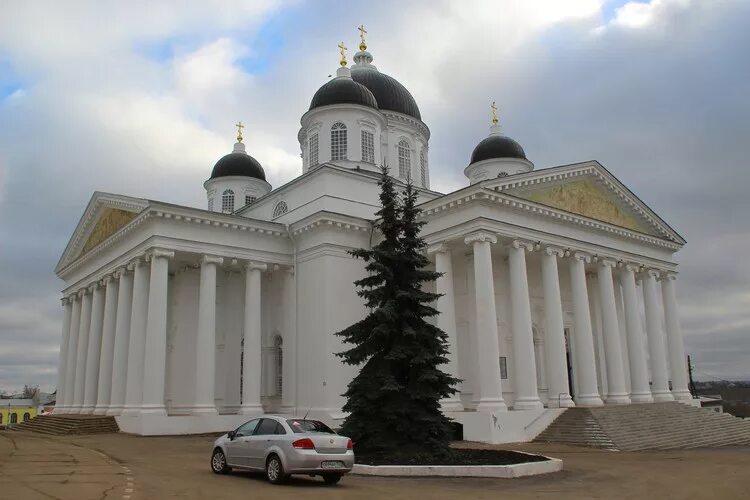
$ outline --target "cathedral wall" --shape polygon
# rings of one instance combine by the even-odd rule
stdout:
[[[178,414],[186,411],[194,402],[196,344],[197,330],[200,273],[199,269],[184,267],[175,272],[169,283],[168,296],[169,300],[168,311],[168,322],[166,384],[166,396],[169,414]]]

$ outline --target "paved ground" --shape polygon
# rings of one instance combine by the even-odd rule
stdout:
[[[506,480],[462,479],[391,479],[348,476],[337,486],[326,486],[317,478],[298,478],[283,487],[268,485],[260,475],[242,473],[216,477],[209,468],[210,437],[177,438],[173,437],[147,438],[116,434],[70,438],[50,437],[18,432],[0,432],[0,499],[131,499],[276,499],[363,499],[368,498],[406,499],[587,498],[660,498],[714,498],[721,499],[748,498],[750,487],[750,448],[730,448],[673,452],[613,452],[555,445],[522,444],[512,448],[542,453],[564,459],[565,471],[538,477]]]

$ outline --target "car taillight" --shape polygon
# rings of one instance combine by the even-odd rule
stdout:
[[[293,447],[297,449],[315,449],[315,447],[313,441],[309,438],[303,438],[301,439],[295,440],[292,444]]]
[[[348,439],[347,445],[347,449],[349,450],[353,450],[354,446],[354,444],[352,440],[350,439]]]

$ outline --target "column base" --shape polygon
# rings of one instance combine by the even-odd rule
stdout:
[[[671,392],[667,391],[665,392],[652,392],[652,394],[654,402],[670,402],[675,400],[675,399]]]
[[[296,406],[294,405],[282,405],[281,409],[280,407],[280,412],[283,414],[292,415],[296,415]]]
[[[139,416],[140,414],[140,406],[130,406],[126,405],[123,409],[120,415],[124,417],[128,417]]]
[[[522,411],[543,409],[544,407],[541,401],[537,398],[520,398],[515,400],[512,407],[514,411]]]
[[[652,396],[650,392],[646,393],[631,393],[630,398],[632,403],[651,403],[654,401]]]
[[[106,411],[105,415],[108,416],[118,416],[122,414],[123,409],[124,409],[122,405],[117,405],[119,406],[110,406]]]
[[[463,411],[464,409],[463,405],[460,399],[456,398],[448,398],[440,401],[440,407],[441,411],[445,412],[458,411]]]
[[[480,399],[476,407],[476,411],[497,412],[503,412],[508,411],[507,404],[501,399],[495,399],[483,398],[485,399]]]
[[[69,414],[80,414],[81,412],[81,407],[79,406],[74,406],[70,408],[69,409],[67,412]]]
[[[608,394],[604,402],[609,405],[620,405],[631,404],[631,400],[627,393],[617,393],[613,394]]]
[[[218,415],[218,409],[213,405],[197,405],[190,408],[189,413],[191,415],[205,416],[206,415]]]
[[[143,405],[141,408],[139,413],[142,415],[154,415],[167,416],[166,406],[162,405]],[[219,414],[216,411],[215,414]]]
[[[107,411],[107,407],[103,406],[96,406],[93,411],[93,415],[106,415]]]
[[[264,410],[261,404],[251,405],[253,404],[247,404],[249,405],[244,405],[239,408],[238,414],[245,415],[260,415],[264,413]]]
[[[679,401],[681,401],[692,400],[693,398],[692,394],[687,390],[681,390],[677,391],[673,391],[672,393],[675,399]]]
[[[601,406],[604,404],[602,400],[598,394],[590,394],[588,395],[584,395],[576,396],[574,399],[577,406]]]
[[[548,400],[547,408],[565,408],[576,407],[575,403],[569,394],[560,394],[558,398],[553,398]]]
[[[94,409],[93,405],[82,406],[79,412],[80,414],[89,415],[93,414]]]

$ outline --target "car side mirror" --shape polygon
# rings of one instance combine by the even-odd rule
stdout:
[[[236,431],[232,430],[234,431],[229,431],[227,434],[229,439],[232,440],[234,439],[236,435]]]

